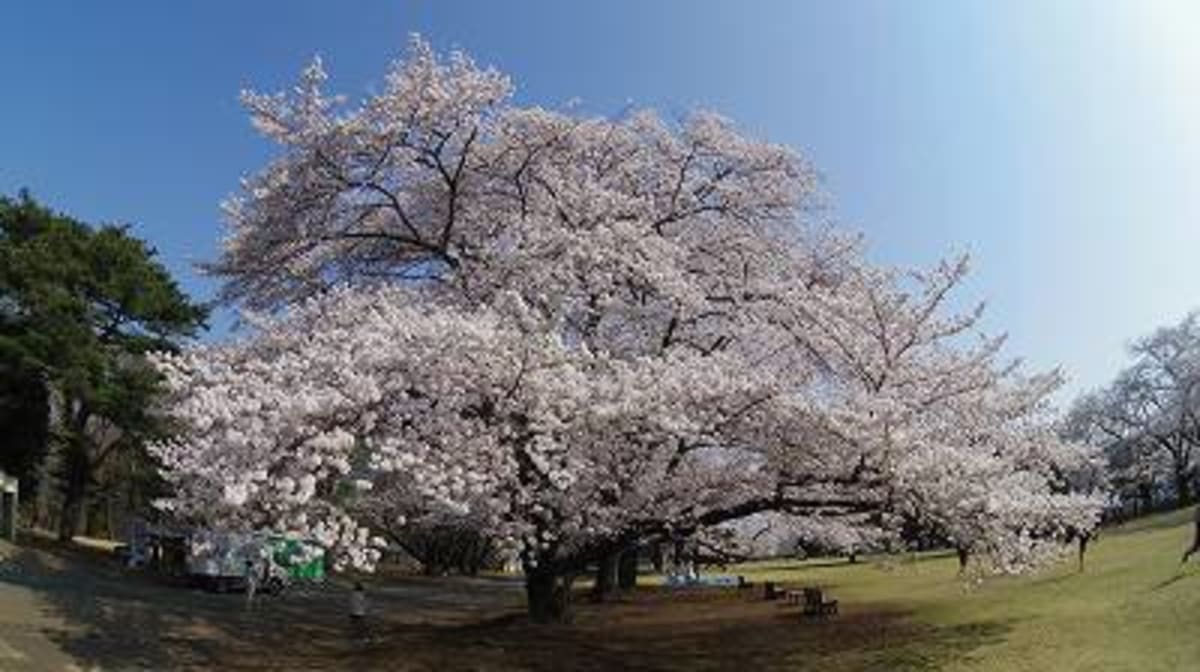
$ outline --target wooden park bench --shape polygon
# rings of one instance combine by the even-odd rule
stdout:
[[[803,614],[806,616],[813,616],[822,617],[830,615],[836,615],[838,612],[838,600],[827,600],[820,588],[810,587],[802,588],[801,594],[803,601]]]

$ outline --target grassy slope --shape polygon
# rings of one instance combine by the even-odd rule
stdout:
[[[1200,560],[1181,567],[1179,558],[1192,536],[1190,510],[1157,516],[1108,531],[1089,549],[1086,572],[1079,574],[1069,562],[1033,577],[994,579],[968,589],[956,579],[957,561],[948,555],[895,564],[826,565],[818,563],[763,563],[737,569],[757,581],[772,579],[795,584],[816,583],[829,587],[849,611],[883,609],[907,613],[911,621],[930,626],[925,636],[902,636],[882,650],[850,650],[825,661],[829,669],[889,668],[894,667],[984,671],[999,670],[1200,670]]]

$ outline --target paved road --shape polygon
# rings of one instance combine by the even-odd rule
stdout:
[[[49,558],[45,567],[32,566],[12,545],[0,541],[0,670],[7,672],[76,672],[89,669],[79,665],[56,645],[53,638],[55,633],[67,635],[74,630],[65,619],[53,617],[47,601],[42,598],[37,587],[60,569]],[[39,571],[47,576],[38,576]]]

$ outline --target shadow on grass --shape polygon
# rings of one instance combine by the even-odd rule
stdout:
[[[1192,578],[1186,567],[1181,566],[1174,575],[1156,584],[1152,588],[1152,590],[1157,591],[1168,587],[1177,582],[1188,578]]]
[[[630,670],[665,672],[707,670],[839,670],[937,670],[984,647],[1003,642],[1013,622],[987,622],[943,627],[912,622],[905,611],[864,610],[829,619],[804,619],[797,610],[757,601],[733,600],[710,600],[692,606],[705,612],[692,614],[664,603],[591,605],[582,608],[574,625],[533,626],[521,615],[512,615],[456,628],[407,629],[389,635],[389,647],[364,661],[369,669],[384,669],[400,650],[410,670],[528,670],[532,672]]]

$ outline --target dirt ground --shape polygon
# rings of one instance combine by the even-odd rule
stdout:
[[[164,670],[634,670],[819,669],[832,653],[856,652],[858,664],[892,643],[921,635],[897,613],[846,609],[836,622],[804,621],[793,607],[763,601],[757,591],[642,589],[609,604],[593,605],[579,599],[573,625],[534,626],[525,619],[521,583],[510,579],[372,578],[368,584],[374,642],[353,640],[346,615],[348,588],[345,580],[261,600],[249,611],[241,594],[218,595],[165,584],[141,573],[128,571],[95,551],[44,544],[0,547],[0,671],[9,672]]]
[[[519,583],[512,580],[458,579],[454,580],[388,579],[386,585],[368,580],[368,597],[378,644],[362,644],[351,639],[347,615],[349,591],[346,579],[335,579],[322,586],[291,589],[282,596],[258,596],[253,609],[247,610],[243,594],[215,594],[170,584],[141,572],[127,570],[102,553],[81,548],[67,548],[33,539],[16,546],[0,541],[0,672],[222,669],[340,669],[373,665],[380,648],[388,644],[388,633],[414,628],[424,631],[446,631],[520,611],[523,597]]]

